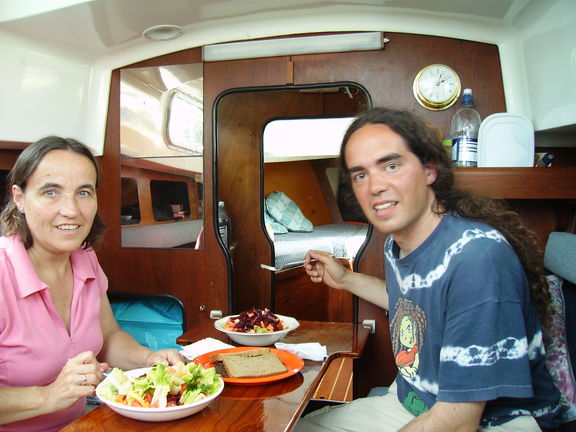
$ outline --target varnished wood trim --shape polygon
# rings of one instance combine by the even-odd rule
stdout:
[[[476,193],[496,198],[511,199],[576,199],[576,167],[553,167],[551,168],[456,168],[455,173],[455,181],[458,186]]]

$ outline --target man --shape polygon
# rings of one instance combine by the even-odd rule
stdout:
[[[327,254],[315,250],[307,253],[307,260],[317,259],[304,266],[312,281],[325,283],[333,288],[346,290],[389,311],[392,343],[399,373],[387,396],[359,399],[349,404],[314,412],[299,421],[297,431],[512,431],[537,431],[558,426],[559,395],[546,369],[540,322],[548,323],[548,292],[535,236],[524,228],[519,217],[495,201],[470,195],[454,188],[454,179],[448,155],[430,129],[410,113],[380,108],[376,108],[359,117],[349,128],[343,140],[340,158],[361,208],[374,228],[388,235],[385,245],[386,281],[346,270]]]

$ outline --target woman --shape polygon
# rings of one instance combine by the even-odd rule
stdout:
[[[127,333],[119,328],[106,295],[108,284],[93,249],[100,241],[105,227],[97,212],[97,189],[99,177],[97,162],[88,148],[75,140],[56,137],[47,137],[27,147],[16,162],[7,179],[7,203],[0,216],[2,235],[0,239],[0,386],[0,431],[57,431],[82,414],[85,398],[93,393],[109,364],[126,370],[161,362],[172,364],[182,359],[176,350],[152,351],[142,346]]]

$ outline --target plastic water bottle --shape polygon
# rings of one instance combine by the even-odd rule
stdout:
[[[222,240],[226,248],[229,248],[230,243],[231,229],[231,223],[230,219],[227,214],[225,209],[225,205],[223,201],[219,201],[218,206],[218,222],[219,232]]]
[[[457,167],[477,167],[478,133],[481,122],[481,118],[478,112],[472,107],[473,103],[472,89],[464,89],[462,97],[462,107],[457,110],[452,119],[451,127],[452,145],[452,160]]]

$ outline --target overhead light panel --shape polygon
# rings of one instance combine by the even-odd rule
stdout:
[[[303,54],[374,50],[381,49],[388,40],[383,38],[381,32],[363,32],[361,33],[353,33],[311,36],[271,39],[247,41],[208,45],[203,47],[203,61],[217,61],[279,56]]]

